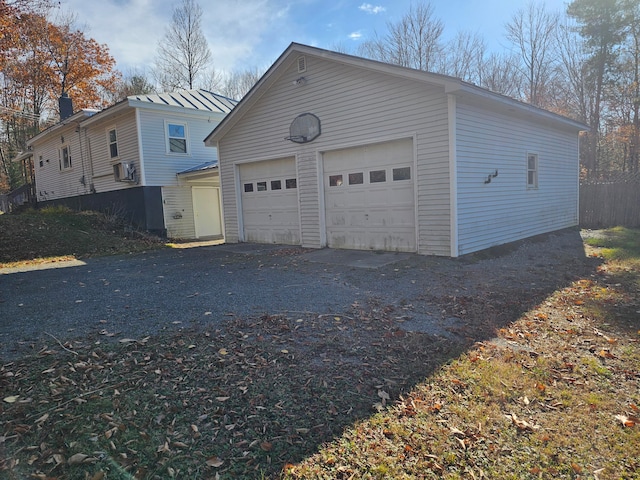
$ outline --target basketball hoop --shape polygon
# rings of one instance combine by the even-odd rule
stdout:
[[[305,113],[296,117],[290,125],[290,136],[285,138],[285,139],[299,144],[311,142],[317,138],[321,133],[320,119],[312,113]]]

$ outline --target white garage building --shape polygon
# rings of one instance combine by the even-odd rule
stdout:
[[[413,252],[453,257],[578,224],[578,135],[585,125],[480,88],[451,77],[414,70],[292,43],[236,108],[208,136],[205,143],[218,149],[226,241],[288,244],[316,248],[324,247]]]

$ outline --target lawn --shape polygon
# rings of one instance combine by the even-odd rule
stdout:
[[[640,479],[640,249],[640,232],[614,228],[588,241],[587,254],[603,258],[597,271],[551,294],[488,340],[464,345],[448,339],[397,329],[402,307],[354,303],[348,315],[334,316],[311,314],[230,318],[214,330],[109,341],[101,336],[63,343],[54,338],[35,355],[0,365],[0,478],[84,479],[351,478]],[[483,308],[467,308],[467,316],[482,316]]]

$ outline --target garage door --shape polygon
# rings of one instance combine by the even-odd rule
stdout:
[[[272,160],[240,165],[242,213],[243,213],[244,241],[249,242],[300,245],[300,233],[296,168],[294,158]]]
[[[327,241],[329,247],[366,250],[407,251],[412,252],[416,250],[413,147],[411,138],[362,147],[327,152],[323,155],[324,169],[324,182]]]

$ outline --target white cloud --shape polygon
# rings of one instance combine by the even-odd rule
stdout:
[[[228,71],[256,66],[269,66],[276,58],[259,50],[274,49],[281,52],[292,41],[287,33],[291,22],[288,3],[284,0],[218,0],[214,8],[200,0],[203,11],[202,28],[212,53],[215,70]],[[153,64],[158,44],[170,24],[173,11],[177,4],[175,0],[105,0],[98,1],[75,0],[62,0],[62,9],[77,13],[78,24],[84,28],[85,34],[100,43],[108,45],[111,55],[117,60],[117,68],[126,72],[130,69],[149,69]]]
[[[363,4],[359,6],[359,9],[367,13],[372,14],[377,14],[386,11],[386,8],[382,6],[375,6],[371,4],[367,3],[363,3]]]
[[[359,31],[355,31],[357,32],[353,32],[347,36],[352,40],[358,40],[362,37],[362,33]]]

